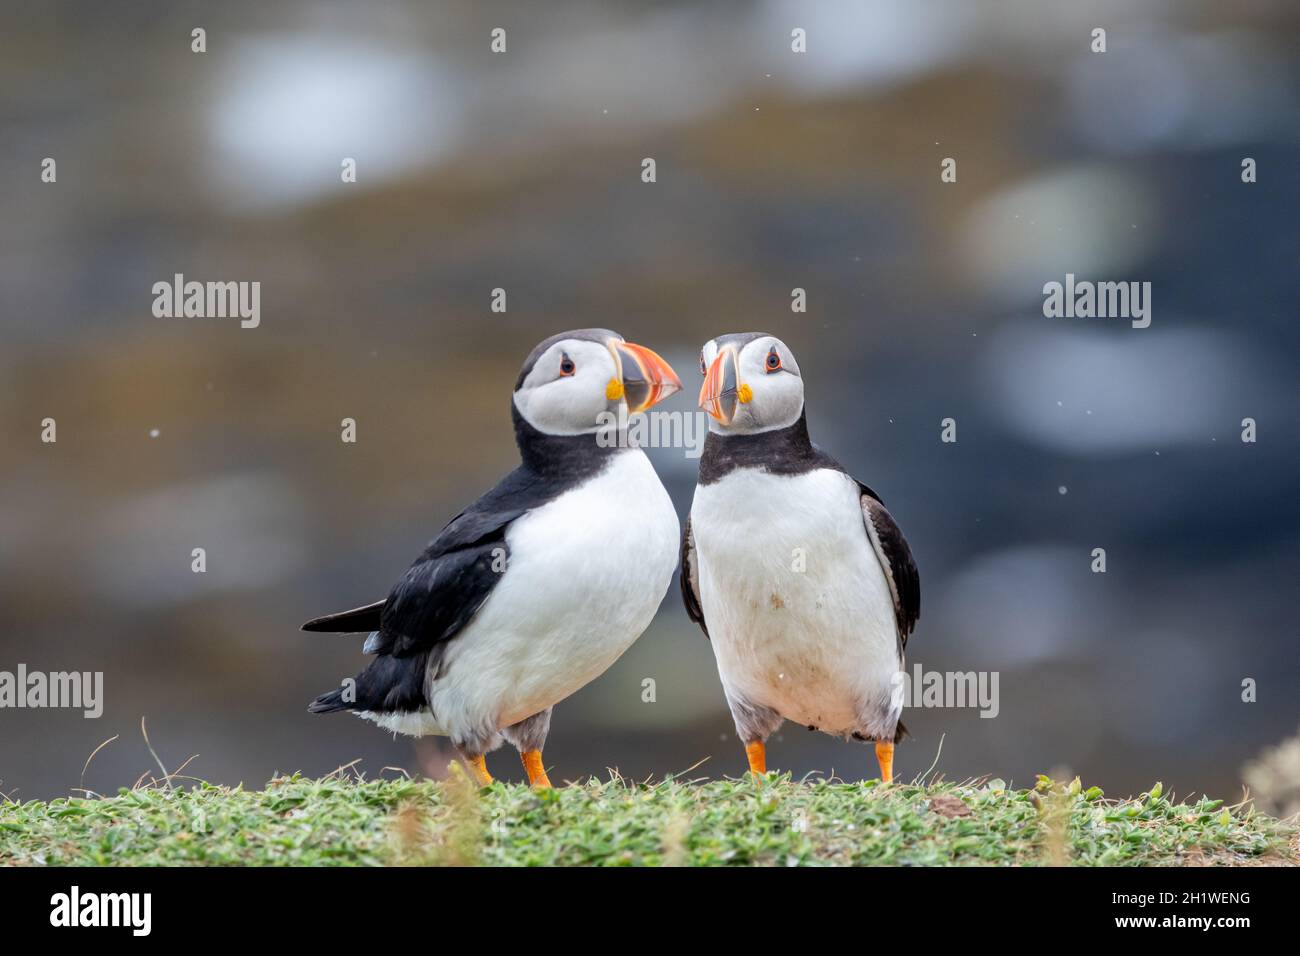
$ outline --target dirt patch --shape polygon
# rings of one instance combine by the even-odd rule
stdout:
[[[965,802],[958,797],[946,794],[940,794],[930,799],[930,810],[947,818],[963,817],[971,815],[972,810]]]

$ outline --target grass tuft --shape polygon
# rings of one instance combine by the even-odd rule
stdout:
[[[199,783],[187,789],[157,786],[120,790],[117,796],[0,803],[0,865],[772,865],[1252,865],[1295,865],[1296,827],[1241,806],[1226,807],[1216,799],[1177,802],[1158,785],[1133,799],[1109,800],[1097,788],[1041,776],[1032,790],[1009,789],[1002,780],[882,786],[879,781],[793,780],[784,774],[753,780],[630,782],[616,775],[543,792],[501,782],[478,791],[462,773],[447,781],[365,780],[338,774],[326,778],[276,777],[261,792]]]

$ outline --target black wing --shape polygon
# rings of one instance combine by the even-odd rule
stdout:
[[[465,627],[485,601],[509,564],[505,535],[510,523],[546,498],[537,491],[540,483],[534,474],[518,469],[448,523],[402,577],[384,602],[308,622],[312,630],[354,630],[359,624],[373,630],[362,650],[376,657],[349,684],[317,697],[308,707],[313,714],[345,710],[386,713],[418,712],[426,707],[425,685],[431,660],[436,660],[443,645]]]
[[[550,498],[554,491],[533,473],[521,468],[509,473],[498,485],[450,521],[406,571],[385,600],[372,605],[309,621],[303,628],[313,630],[376,631],[364,646],[367,653],[405,657],[429,650],[456,635],[472,619],[508,567],[509,553],[505,538],[510,523]]]
[[[453,637],[468,623],[486,600],[507,566],[509,552],[504,536],[510,519],[488,531],[473,544],[445,549],[441,538],[435,540],[404,574],[391,591],[381,613],[378,634],[365,645],[367,652],[405,657],[432,647]]]
[[[906,539],[879,497],[867,486],[858,481],[865,530],[887,579],[893,600],[900,643],[900,655],[920,616],[920,586],[919,573]]]
[[[700,626],[707,639],[709,635],[699,596],[698,571],[695,561],[695,551],[691,529],[691,523],[689,515],[684,525],[680,556],[681,567],[680,572],[680,584],[684,604],[689,618]]]
[[[366,651],[403,657],[429,650],[455,636],[476,614],[508,567],[509,554],[505,536],[511,523],[550,496],[534,474],[518,468],[471,506],[452,519],[394,586],[383,608],[378,635],[367,643]]]

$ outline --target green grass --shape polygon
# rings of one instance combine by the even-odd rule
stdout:
[[[267,865],[485,864],[490,865],[637,865],[1052,864],[1139,865],[1201,863],[1240,865],[1254,863],[1295,864],[1294,826],[1210,799],[1173,803],[1156,784],[1151,792],[1123,801],[1107,800],[1098,789],[1040,779],[1034,790],[1009,790],[999,781],[975,784],[892,785],[790,780],[788,776],[698,783],[678,779],[640,785],[616,778],[540,792],[500,783],[479,791],[463,781],[356,780],[339,775],[321,779],[277,777],[262,792],[200,784],[189,789],[139,788],[110,797],[0,803],[0,864],[17,865]]]

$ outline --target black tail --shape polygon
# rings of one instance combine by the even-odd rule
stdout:
[[[316,618],[309,621],[302,625],[302,630],[317,632],[334,632],[353,633],[379,630],[382,611],[387,601],[382,600],[372,604]]]
[[[309,704],[308,711],[312,713],[326,713],[349,709],[352,705],[343,701],[343,689],[336,690],[319,696]]]
[[[344,686],[319,696],[307,707],[310,713],[325,713],[345,710],[384,713],[405,713],[423,710],[427,705],[424,689],[430,652],[424,651],[408,657],[379,656],[353,679],[345,682]]]

